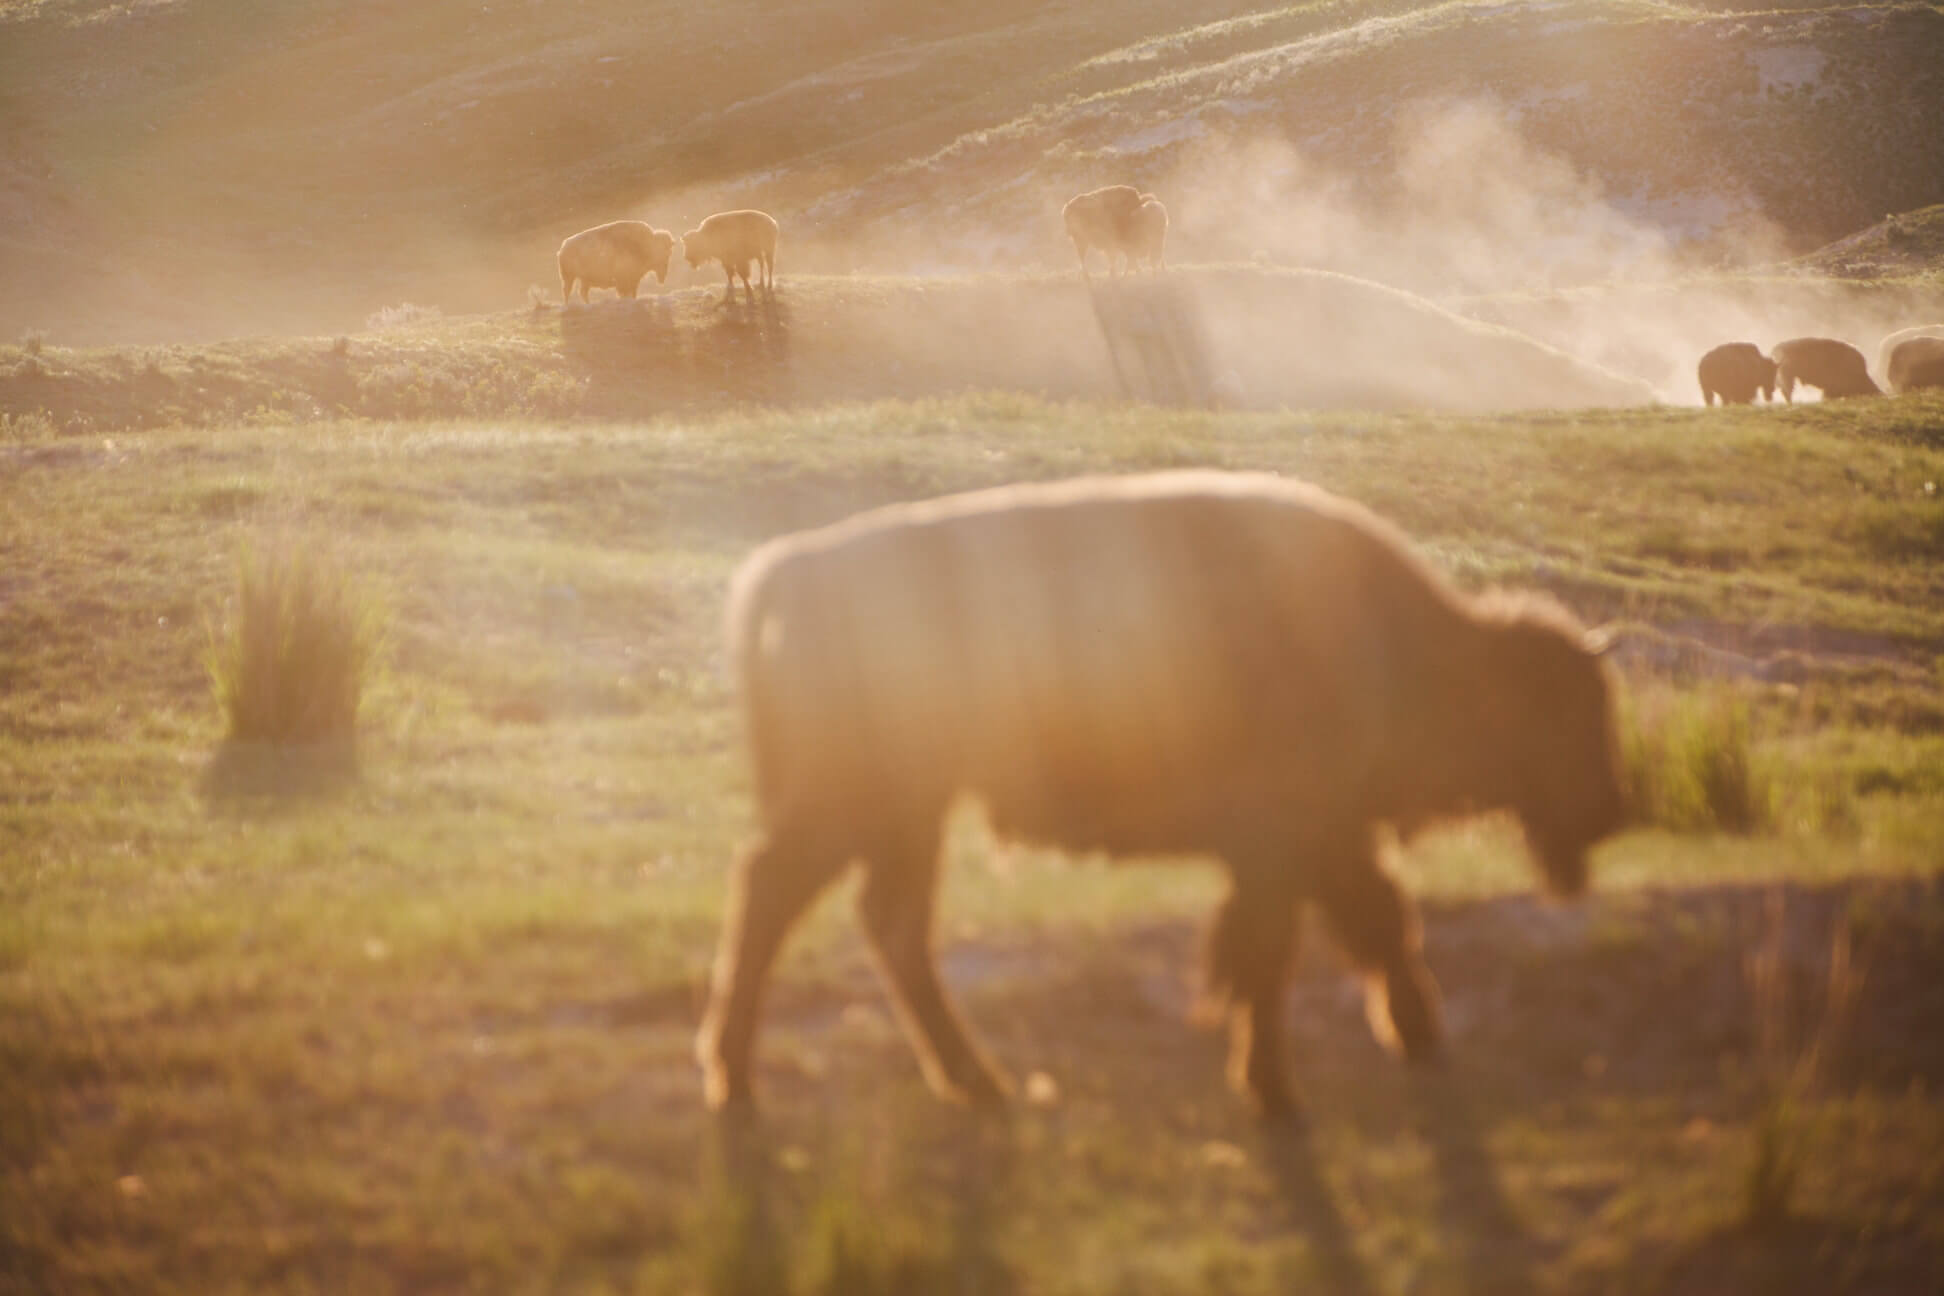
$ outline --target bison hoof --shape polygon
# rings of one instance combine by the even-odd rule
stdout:
[[[705,1103],[709,1110],[722,1113],[753,1112],[755,1107],[753,1088],[746,1074],[734,1074],[726,1067],[718,1063],[705,1062],[703,1066]]]
[[[980,1070],[953,1082],[947,1082],[941,1087],[946,1096],[978,1110],[989,1111],[1003,1111],[1008,1107],[1012,1096],[1012,1086],[1005,1077],[988,1070]]]

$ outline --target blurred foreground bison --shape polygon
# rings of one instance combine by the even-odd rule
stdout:
[[[1777,383],[1786,401],[1792,402],[1794,388],[1799,383],[1819,388],[1824,399],[1881,395],[1881,390],[1868,374],[1866,358],[1855,347],[1836,339],[1817,337],[1801,337],[1778,343],[1771,352],[1777,365]]]
[[[1129,268],[1141,258],[1159,268],[1168,221],[1165,209],[1156,197],[1126,185],[1113,185],[1078,195],[1065,204],[1062,213],[1065,228],[1075,247],[1084,276],[1087,272],[1087,253],[1096,247],[1104,252],[1111,274],[1123,263]]]
[[[571,297],[578,282],[583,302],[594,288],[612,287],[625,298],[635,298],[640,281],[651,271],[659,282],[665,282],[674,243],[673,235],[640,220],[620,220],[586,230],[564,239],[557,253],[564,305]]]
[[[1751,342],[1724,343],[1708,351],[1697,364],[1697,377],[1704,396],[1704,405],[1711,407],[1718,396],[1723,404],[1751,404],[1758,390],[1766,401],[1772,401],[1777,379],[1777,363]]]
[[[1413,556],[1404,537],[1364,509],[1315,488],[1266,476],[1203,471],[1008,487],[879,510],[764,544],[742,564],[732,584],[728,631],[753,762],[762,833],[737,863],[708,1012],[696,1044],[712,1107],[751,1103],[751,1054],[765,979],[787,931],[816,895],[855,860],[863,864],[860,916],[928,1079],[941,1094],[997,1103],[1009,1085],[966,1035],[941,985],[933,948],[942,822],[956,795],[976,795],[999,836],[1119,855],[1205,853],[1221,860],[1231,884],[1209,937],[1210,986],[1232,1021],[1232,1076],[1271,1116],[1292,1111],[1281,1012],[1302,904],[1315,903],[1369,977],[1370,1019],[1414,1060],[1435,1057],[1443,1039],[1436,987],[1422,962],[1416,912],[1382,864],[1385,823],[1407,834],[1437,818],[1503,806],[1517,813],[1551,888],[1570,895],[1587,882],[1586,850],[1620,823],[1622,805],[1608,672],[1585,631],[1552,603],[1510,596],[1462,597]]]

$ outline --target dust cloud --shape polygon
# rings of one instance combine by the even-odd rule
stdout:
[[[1517,111],[1491,99],[1416,104],[1398,112],[1392,166],[1378,175],[1348,175],[1317,165],[1285,140],[1268,135],[1200,142],[1153,184],[1177,212],[1174,252],[1187,259],[1264,261],[1329,269],[1422,295],[1475,319],[1507,325],[1591,364],[1648,383],[1662,401],[1692,404],[1700,400],[1693,369],[1701,353],[1724,341],[1751,341],[1766,350],[1785,338],[1807,334],[1843,337],[1872,357],[1881,336],[1937,307],[1922,295],[1776,271],[1790,256],[1785,234],[1743,193],[1699,190],[1671,198],[1616,194],[1567,160],[1536,145],[1520,132]]]
[[[1611,192],[1599,179],[1526,137],[1516,108],[1493,99],[1419,101],[1398,109],[1388,154],[1351,168],[1320,163],[1272,129],[1200,135],[1144,153],[1096,156],[1054,178],[1043,161],[1023,174],[979,173],[975,163],[855,190],[809,206],[795,260],[835,271],[864,267],[920,276],[1029,267],[1072,274],[1074,257],[1060,227],[1059,208],[1074,191],[1124,181],[1159,194],[1170,209],[1169,264],[1324,270],[1408,293],[1471,320],[1510,328],[1609,376],[1645,385],[1650,398],[1691,405],[1701,399],[1693,371],[1700,354],[1724,341],[1752,341],[1765,350],[1789,336],[1843,337],[1872,357],[1886,332],[1940,313],[1935,295],[1790,272],[1788,239],[1748,195],[1698,179],[1694,189],[1674,195]],[[1244,301],[1191,274],[1193,306],[1217,371],[1271,373],[1319,356],[1375,371],[1327,386],[1333,398],[1364,392],[1379,403],[1468,408],[1541,404],[1577,394],[1543,378],[1524,385],[1518,367],[1495,374],[1466,373],[1466,348],[1428,359],[1417,336],[1386,337],[1384,322],[1397,303],[1372,290],[1369,311],[1354,319],[1356,294],[1333,293],[1328,316],[1309,312],[1299,293],[1282,312],[1270,310],[1272,293],[1251,290]],[[1315,403],[1274,379],[1247,402]],[[1372,351],[1347,353],[1346,334]],[[1427,382],[1427,367],[1452,371]]]

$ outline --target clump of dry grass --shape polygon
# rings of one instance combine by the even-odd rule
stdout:
[[[1765,1097],[1754,1124],[1754,1153],[1742,1180],[1743,1223],[1753,1230],[1773,1230],[1788,1222],[1813,1131],[1808,1108],[1825,1061],[1837,1047],[1851,1015],[1863,976],[1853,959],[1848,925],[1839,921],[1831,935],[1818,1008],[1811,1023],[1794,1033],[1790,1021],[1809,1016],[1790,985],[1785,897],[1779,886],[1767,896],[1767,927],[1762,944],[1746,958],[1744,970],[1752,996],[1757,1037],[1756,1055]]]
[[[222,625],[212,625],[206,664],[231,741],[294,744],[348,742],[355,732],[360,701],[382,637],[379,608],[335,559],[301,543],[281,542],[265,550],[247,550],[239,561],[235,601]]]
[[[1755,759],[1748,706],[1730,692],[1669,693],[1652,692],[1628,699],[1623,718],[1623,759],[1633,813],[1638,823],[1678,831],[1756,832],[1772,827],[1776,818],[1773,780]]]
[[[405,301],[393,306],[384,307],[368,316],[365,322],[366,331],[377,332],[436,321],[444,317],[442,308]]]

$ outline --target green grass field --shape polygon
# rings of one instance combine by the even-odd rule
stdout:
[[[1837,335],[1871,355],[1889,330],[1944,317],[1944,182],[1929,153],[1944,87],[1944,6],[1900,3],[1101,0],[475,3],[470,0],[0,0],[0,1006],[0,1296],[82,1293],[1345,1293],[1356,1296],[1939,1292],[1944,1276],[1944,396],[1698,410],[1693,361],[1721,340]],[[936,1103],[893,1023],[840,886],[803,925],[777,972],[758,1061],[765,1120],[731,1129],[706,1115],[692,1053],[733,855],[752,819],[720,631],[727,576],[759,540],[877,504],[1008,482],[1195,464],[1307,477],[1388,515],[1463,588],[1542,588],[1614,633],[1635,822],[1596,852],[1593,894],[1570,907],[1537,899],[1515,828],[1494,818],[1447,827],[1398,849],[1450,1015],[1451,1064],[1413,1074],[1371,1040],[1358,983],[1319,930],[1290,995],[1302,1128],[1266,1130],[1222,1083],[1224,1040],[1197,1017],[1200,930],[1221,880],[1195,860],[1114,865],[995,842],[972,807],[952,823],[940,929],[944,978],[1023,1096],[1003,1120]],[[263,697],[230,652],[257,579],[297,554],[376,636],[352,740],[298,748],[231,739],[219,695]],[[553,248],[571,231],[624,216],[676,227],[745,204],[782,220],[776,294],[724,307],[718,268],[677,269],[638,301],[559,306]],[[1169,270],[1081,288],[1057,214],[1069,194],[1123,180],[1164,193]],[[348,650],[320,633],[282,647],[317,662]]]
[[[1615,410],[1491,417],[1199,413],[982,396],[567,424],[528,420],[251,422],[82,436],[17,419],[1,447],[0,857],[0,1288],[12,1291],[1152,1291],[1920,1291],[1944,1269],[1939,973],[1944,973],[1944,498],[1944,405],[1934,398],[1738,411]],[[1369,1042],[1350,980],[1322,944],[1309,953],[1293,1004],[1308,1133],[1266,1137],[1220,1081],[1220,1040],[1190,1023],[1197,925],[1217,886],[1210,868],[1102,866],[994,845],[973,817],[957,828],[942,927],[947,974],[992,1048],[1047,1101],[991,1124],[933,1104],[888,1017],[841,896],[824,903],[783,964],[761,1060],[770,1116],[754,1141],[727,1145],[704,1116],[689,1054],[730,856],[749,815],[717,636],[726,573],[758,538],[876,503],[1002,481],[1186,464],[1282,470],[1362,499],[1396,519],[1462,584],[1540,585],[1624,629],[1622,658],[1635,711],[1712,699],[1745,707],[1770,824],[1752,835],[1641,828],[1602,848],[1593,898],[1567,909],[1531,901],[1515,836],[1487,821],[1419,842],[1400,865],[1428,906],[1430,961],[1447,989],[1457,1057],[1443,1075],[1410,1075]],[[353,774],[224,744],[204,660],[245,551],[283,543],[331,557],[386,614],[387,650],[365,702]],[[1744,1198],[1763,1129],[1801,1165],[1786,1220],[1752,1228]],[[1849,1011],[1824,1013],[1831,948],[1849,942],[1862,980]],[[1786,974],[1758,994],[1743,963],[1767,947]]]

